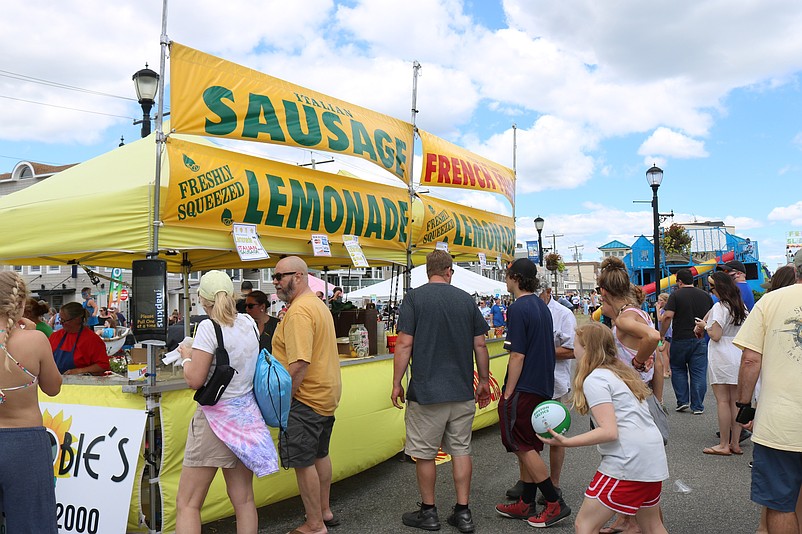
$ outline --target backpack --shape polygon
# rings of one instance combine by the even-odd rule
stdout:
[[[271,427],[279,428],[282,433],[287,427],[291,398],[292,379],[288,371],[275,358],[267,349],[262,349],[258,357],[253,384],[256,400],[266,424]]]

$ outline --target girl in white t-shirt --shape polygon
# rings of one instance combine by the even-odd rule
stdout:
[[[585,494],[585,498],[576,519],[576,532],[580,534],[597,533],[615,513],[636,517],[643,534],[667,532],[662,524],[658,507],[663,482],[669,475],[662,437],[651,416],[646,401],[651,392],[638,373],[617,358],[616,344],[610,329],[600,323],[588,323],[577,329],[574,350],[577,363],[573,395],[574,408],[582,415],[590,412],[594,427],[591,431],[576,436],[566,437],[552,432],[553,438],[540,438],[547,444],[568,447],[597,445],[602,461]]]

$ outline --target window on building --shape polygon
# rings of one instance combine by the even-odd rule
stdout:
[[[28,273],[31,274],[42,274],[42,266],[29,266]]]
[[[196,272],[190,272],[189,275],[189,280],[192,281],[196,281],[196,282],[200,280],[201,273],[198,271],[194,271]]]
[[[61,266],[57,265],[51,265],[47,267],[47,273],[50,274],[59,274],[61,271]]]
[[[226,269],[225,271],[233,281],[237,281],[241,279],[241,270],[239,269]]]
[[[23,266],[20,266],[16,265],[12,267],[14,272],[20,273],[20,275],[23,271]]]

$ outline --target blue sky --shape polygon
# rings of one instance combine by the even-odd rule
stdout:
[[[597,247],[615,238],[630,244],[636,235],[652,233],[651,206],[632,202],[652,198],[644,174],[654,161],[665,171],[659,211],[676,213],[674,222],[721,220],[734,226],[736,234],[759,242],[762,260],[772,269],[784,261],[786,232],[802,229],[802,102],[799,79],[802,68],[802,4],[791,0],[711,0],[701,3],[621,1],[613,4],[588,0],[407,0],[306,0],[297,2],[230,0],[222,11],[219,2],[170,0],[167,34],[173,40],[348,101],[409,121],[413,59],[423,64],[418,85],[418,126],[498,162],[512,167],[512,123],[518,127],[517,237],[521,242],[536,236],[532,220],[540,214],[546,220],[544,234],[563,234],[556,246],[566,256],[574,244],[584,245],[583,259],[598,259]],[[0,23],[0,102],[4,111],[0,129],[0,172],[9,172],[20,159],[59,164],[79,162],[117,147],[121,135],[130,142],[138,138],[139,127],[130,123],[140,115],[130,77],[147,62],[158,71],[161,2],[66,0],[56,3],[34,0],[7,5]],[[242,150],[293,163],[307,162],[314,156],[308,151],[237,145]],[[510,213],[510,206],[502,199],[448,191],[447,198]],[[375,180],[376,168],[340,157],[325,170],[344,169]],[[111,97],[20,80],[17,74],[107,94]],[[59,21],[43,33],[32,32],[47,20]]]

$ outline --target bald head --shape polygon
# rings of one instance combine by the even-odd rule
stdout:
[[[311,291],[309,287],[308,268],[306,264],[301,258],[294,256],[289,256],[280,260],[276,265],[274,272],[274,279],[273,281],[278,297],[285,302],[290,303],[298,296]]]

